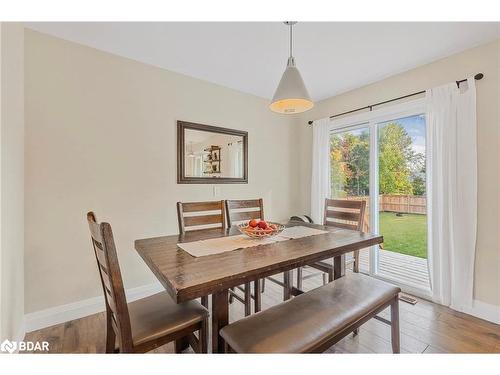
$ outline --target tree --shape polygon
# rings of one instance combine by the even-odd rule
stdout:
[[[412,142],[411,138],[406,131],[400,124],[394,123],[390,123],[380,128],[379,133],[379,185],[381,194],[413,194],[413,187],[410,180],[411,171],[410,168],[410,162],[414,156],[414,152],[411,146]]]
[[[425,181],[426,173],[425,156],[421,153],[415,153],[410,163],[411,174],[410,178],[413,188],[413,194],[420,196],[426,194],[426,179]]]
[[[406,194],[425,195],[425,158],[423,154],[415,152],[412,147],[412,139],[402,125],[395,122],[391,122],[381,127],[379,131],[379,181],[381,194]],[[364,196],[369,194],[369,134],[367,130],[361,131],[352,131],[332,135],[330,139],[331,180],[332,192],[335,197],[358,196]]]
[[[330,139],[331,181],[332,191],[334,196],[338,197],[366,195],[369,193],[369,141],[368,132],[364,131],[359,134],[347,133],[332,135]]]

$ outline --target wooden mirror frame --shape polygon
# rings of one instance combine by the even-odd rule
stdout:
[[[221,184],[244,183],[248,183],[248,132],[237,130],[201,124],[182,121],[177,121],[177,184]],[[185,174],[185,149],[184,145],[186,129],[203,131],[208,132],[231,135],[240,136],[243,138],[243,177],[239,178],[222,177],[218,178],[214,177],[187,177]]]

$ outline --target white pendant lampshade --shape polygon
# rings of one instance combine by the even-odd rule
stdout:
[[[284,23],[290,27],[290,56],[288,59],[287,66],[280,81],[269,108],[274,112],[286,114],[294,114],[303,112],[310,109],[315,105],[312,101],[299,71],[296,67],[294,58],[292,55],[292,43],[293,39],[292,28],[296,22],[286,22]]]

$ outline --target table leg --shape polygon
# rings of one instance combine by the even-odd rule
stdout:
[[[292,278],[291,271],[286,271],[283,273],[284,281],[284,286],[283,291],[284,289],[284,295],[283,300],[285,301],[290,299],[291,297]]]
[[[258,279],[254,281],[254,300],[255,304],[254,308],[256,313],[260,311],[261,309],[261,299],[262,295],[261,293],[260,282],[262,282]]]
[[[228,325],[229,312],[228,293],[227,289],[212,294],[212,312],[211,316],[212,320],[212,353],[224,353],[224,340],[220,337],[219,333],[220,329],[227,325]]]
[[[345,274],[345,254],[342,255],[334,257],[334,266],[333,279],[337,279],[344,276]]]
[[[249,282],[247,283],[245,283],[244,293],[245,307],[244,305],[245,312],[245,316],[247,316],[251,315],[251,306],[252,302],[251,295],[251,283]]]

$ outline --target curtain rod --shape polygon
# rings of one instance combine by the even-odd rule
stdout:
[[[417,95],[425,93],[425,90],[417,92],[416,92],[388,100],[362,107],[348,111],[342,113],[329,116],[330,119],[334,118],[355,112],[362,110],[368,109],[372,112],[373,107],[389,103],[395,101],[403,99]],[[480,80],[484,77],[484,73],[479,73],[474,76],[475,80]],[[461,79],[463,80],[456,81],[457,86],[459,86],[461,82],[465,82],[468,80],[466,79]],[[310,120],[312,121],[308,121],[308,125],[312,125],[314,121]]]

